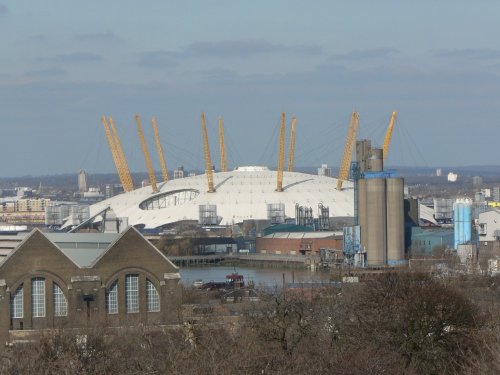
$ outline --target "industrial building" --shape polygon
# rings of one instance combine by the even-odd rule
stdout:
[[[266,254],[297,255],[312,255],[319,256],[321,249],[342,250],[343,245],[342,240],[342,234],[338,232],[277,232],[265,236],[256,238],[256,249],[257,253]]]
[[[411,248],[412,256],[433,255],[433,250],[439,249],[452,248],[454,245],[454,229],[430,228],[413,227],[411,235]]]
[[[357,167],[357,172],[360,176],[357,180],[357,210],[360,228],[361,246],[366,254],[366,262],[368,266],[396,265],[404,263],[405,258],[404,221],[404,181],[392,172],[384,172],[383,165],[383,148],[372,148],[370,140],[361,140],[356,143]]]
[[[125,327],[148,324],[152,325],[177,323],[179,318],[180,299],[179,270],[135,229],[130,227],[121,234],[54,234],[47,235],[36,229],[22,239],[0,264],[0,339],[3,344],[30,339],[41,330],[53,328],[114,327]]]

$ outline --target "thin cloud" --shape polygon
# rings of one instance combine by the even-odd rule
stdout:
[[[5,15],[9,13],[9,10],[7,6],[3,4],[0,4],[0,16],[1,16]]]
[[[116,39],[116,35],[113,33],[109,31],[105,32],[95,33],[83,33],[75,34],[72,39],[83,41],[88,41],[107,40],[111,40]]]
[[[154,68],[168,68],[177,66],[178,64],[175,58],[177,54],[169,51],[158,50],[156,51],[149,51],[138,54],[138,65],[143,67]]]
[[[400,51],[394,48],[385,47],[381,47],[377,48],[358,50],[353,50],[347,53],[334,55],[330,60],[360,60],[373,59],[386,58],[398,53]]]
[[[32,42],[37,42],[37,43],[41,42],[45,42],[46,40],[46,36],[43,34],[39,33],[28,37],[27,40],[27,41]]]
[[[58,67],[53,67],[51,68],[43,69],[31,71],[27,72],[27,76],[35,78],[39,78],[54,77],[61,76],[65,74],[65,72],[62,68]]]
[[[90,52],[72,52],[74,53],[62,54],[52,57],[38,59],[42,61],[47,61],[63,63],[89,63],[100,62],[104,60],[103,56]]]
[[[466,49],[442,49],[430,51],[434,57],[445,58],[454,58],[474,60],[485,60],[500,59],[500,51],[495,49],[481,48],[476,49],[472,48]]]
[[[236,57],[249,57],[254,55],[276,53],[287,53],[301,55],[319,55],[322,51],[321,47],[314,45],[307,45],[289,46],[281,44],[274,44],[266,41],[258,40],[227,40],[229,41],[209,42],[198,42],[188,45],[185,51],[185,54],[197,56],[213,56]]]

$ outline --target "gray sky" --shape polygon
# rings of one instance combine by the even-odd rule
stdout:
[[[111,172],[115,171],[100,120],[102,114],[114,116],[132,171],[146,170],[132,116],[140,113],[155,165],[159,170],[149,120],[156,115],[170,170],[182,163],[188,168],[203,168],[199,114],[206,111],[214,163],[219,166],[216,127],[219,113],[224,119],[230,166],[259,164],[276,165],[278,123],[282,111],[286,112],[288,127],[293,113],[297,116],[296,166],[339,165],[351,110],[360,111],[360,136],[373,138],[374,144],[381,144],[392,110],[398,111],[398,120],[387,164],[437,166],[495,164],[500,136],[500,1],[425,0],[417,1],[378,0],[334,1],[257,0],[249,1],[142,1],[118,0],[98,1],[0,1],[0,41],[3,51],[0,61],[0,177],[78,172],[81,167],[91,172]]]

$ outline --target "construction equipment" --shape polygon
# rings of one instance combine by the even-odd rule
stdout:
[[[344,149],[342,161],[340,166],[338,179],[337,184],[337,190],[342,190],[343,181],[347,180],[349,174],[349,170],[351,165],[352,153],[356,138],[356,134],[359,122],[359,115],[357,112],[353,112],[351,118],[348,133],[345,144]]]
[[[162,146],[160,141],[156,118],[153,115],[152,120],[152,126],[158,154],[162,171],[163,180],[166,182],[169,180],[167,164],[166,163]]]
[[[224,138],[224,133],[222,116],[219,116],[219,138],[220,152],[221,168],[221,172],[227,172],[227,165],[226,152]]]
[[[285,113],[283,112],[281,116],[280,134],[279,145],[278,165],[277,182],[277,187],[276,191],[281,192],[283,191],[283,178],[284,164],[285,152],[284,148],[285,138]]]
[[[294,158],[295,140],[296,122],[296,118],[294,115],[292,118],[291,130],[290,141],[289,153],[288,166],[288,172],[293,172],[294,168]]]
[[[215,191],[213,179],[213,175],[212,164],[210,154],[207,131],[206,126],[205,114],[203,112],[201,115],[201,123],[203,140],[204,148],[205,166],[208,183],[208,193],[214,193]]]
[[[117,151],[118,159],[119,157],[120,169],[122,174],[125,181],[124,190],[127,192],[134,190],[133,181],[131,175],[122,146],[113,118],[110,115],[109,119],[109,123],[114,140],[115,147]]]
[[[135,115],[135,120],[140,140],[142,149],[145,159],[150,181],[152,187],[153,193],[159,192],[157,187],[156,178],[152,164],[144,135],[141,124],[138,114]]]
[[[125,191],[127,191],[126,182],[121,166],[117,150],[115,144],[114,138],[111,132],[105,116],[102,116],[101,120],[104,127],[105,132],[108,143],[117,172],[121,183]]]
[[[384,140],[383,147],[383,158],[384,162],[387,156],[388,150],[388,149],[392,135],[394,125],[396,117],[396,112],[393,112],[391,118]]]

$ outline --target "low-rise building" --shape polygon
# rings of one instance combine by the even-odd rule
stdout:
[[[37,334],[40,330],[54,328],[80,328],[101,326],[116,327],[143,324],[169,324],[178,322],[180,306],[180,276],[178,268],[172,263],[134,228],[130,227],[119,235],[85,234],[61,234],[59,239],[55,233],[48,236],[35,228],[0,264],[0,342],[10,343]]]
[[[320,255],[320,249],[331,249],[342,250],[343,246],[342,234],[334,232],[276,232],[263,237],[256,238],[256,253],[266,254],[305,255],[303,254]]]
[[[411,243],[411,247],[412,255],[431,255],[434,250],[437,249],[451,248],[454,244],[454,233],[453,229],[443,229],[414,227],[412,228]]]

